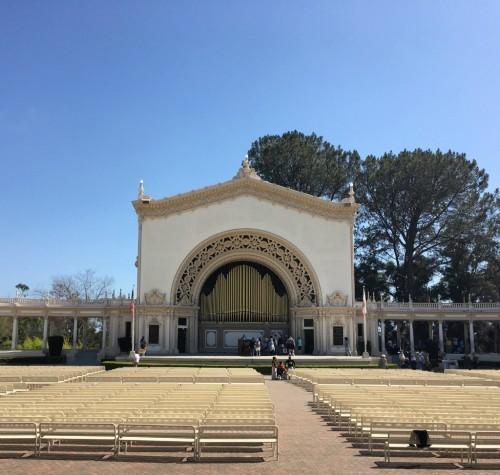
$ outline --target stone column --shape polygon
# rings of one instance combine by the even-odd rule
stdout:
[[[443,327],[441,319],[438,323],[438,330],[439,344],[439,348],[442,353],[444,353],[444,342]]]
[[[48,347],[48,334],[49,320],[48,315],[47,313],[44,317],[43,332],[43,340],[42,347],[43,349],[47,349]]]
[[[398,348],[398,349],[402,349],[401,334],[401,321],[397,320],[399,321],[395,321],[396,325],[396,344]]]
[[[318,355],[322,355],[323,345],[323,337],[321,329],[321,317],[317,317],[315,318],[314,319],[314,335],[315,341],[314,354]]]
[[[410,353],[413,354],[415,353],[414,338],[413,324],[413,320],[409,320],[409,327],[410,345]]]
[[[193,317],[193,324],[194,322],[193,329],[194,335],[193,340],[194,342],[193,353],[198,353],[199,335],[199,330],[198,325],[199,321],[198,319],[198,315],[195,314]]]
[[[118,342],[117,341],[118,337],[119,325],[119,320],[121,317],[121,315],[117,315],[113,314],[110,317],[109,324],[110,326],[109,331],[110,347],[114,354],[118,351],[117,346]]]
[[[12,330],[11,349],[16,351],[18,339],[18,317],[17,315],[13,317],[12,326]]]
[[[177,353],[177,318],[174,313],[170,318],[170,343],[169,354],[173,354],[173,355]]]
[[[469,329],[470,347],[470,353],[475,353],[475,344],[474,333],[473,320],[469,320]]]
[[[356,356],[358,355],[357,348],[357,326],[356,315],[355,310],[353,314],[351,317],[351,325],[350,323],[351,330],[351,334],[349,340],[350,347],[352,356]]]
[[[163,315],[163,331],[164,335],[163,340],[163,352],[167,353],[168,354],[170,347],[170,340],[169,342],[170,334],[170,316],[168,315]]]
[[[385,337],[385,319],[381,319],[381,346],[380,351],[386,354]]]
[[[72,351],[75,352],[77,348],[77,333],[78,329],[77,328],[78,324],[78,320],[76,316],[74,316],[73,321],[73,326],[72,345]]]
[[[107,319],[106,317],[102,317],[102,341],[101,350],[105,352],[106,346],[107,326]]]

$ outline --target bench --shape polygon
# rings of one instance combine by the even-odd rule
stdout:
[[[37,424],[33,422],[16,422],[0,422],[0,448],[3,449],[5,445],[19,445],[22,443],[32,443],[34,451],[38,452],[38,431]]]
[[[111,447],[116,454],[117,446],[117,424],[109,423],[79,422],[41,422],[39,426],[39,453],[45,441],[47,444],[48,453],[56,442],[60,445],[65,442],[71,442],[72,444],[87,445],[95,445],[91,442],[103,442]]]
[[[118,425],[118,438],[117,453],[121,454],[122,445],[127,453],[128,446],[134,444],[138,443],[142,446],[157,446],[183,448],[192,448],[193,452],[193,457],[196,458],[196,449],[197,443],[195,426],[189,425],[175,425],[160,423],[123,423]]]
[[[500,452],[500,430],[496,431],[479,431],[475,433],[472,451],[472,458],[475,463],[478,463],[479,454],[491,453]]]
[[[199,429],[197,459],[200,460],[202,455],[203,448],[216,448],[220,449],[229,448],[242,447],[246,449],[266,445],[271,445],[274,460],[278,460],[279,455],[278,446],[278,428],[274,425],[252,425],[240,424],[238,425],[202,425]]]
[[[440,452],[444,453],[448,453],[456,451],[460,452],[461,461],[463,464],[464,452],[466,452],[469,464],[472,460],[472,451],[473,445],[471,432],[465,431],[428,431],[430,446],[424,449],[409,446],[409,434],[403,434],[399,431],[391,431],[387,433],[387,437],[384,448],[384,461],[389,463],[391,459],[391,452],[396,451],[420,451],[425,450],[430,453]]]

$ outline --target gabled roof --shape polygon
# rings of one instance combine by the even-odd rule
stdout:
[[[344,219],[353,220],[359,205],[355,202],[352,187],[348,197],[340,202],[332,202],[262,180],[249,165],[248,160],[245,160],[236,176],[231,180],[200,189],[157,200],[146,196],[141,187],[138,199],[132,202],[137,214],[140,218],[151,217],[163,217],[220,202],[242,196],[251,196],[290,208],[331,219]]]

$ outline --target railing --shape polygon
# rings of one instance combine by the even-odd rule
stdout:
[[[490,310],[500,311],[500,302],[461,303],[443,302],[425,302],[421,303],[417,302],[377,302],[369,301],[367,305],[369,309],[373,309],[404,310],[437,311],[441,310],[446,311],[492,311]],[[121,298],[106,298],[90,300],[79,299],[69,300],[53,298],[22,298],[0,298],[0,306],[14,305],[23,306],[61,306],[65,307],[84,306],[98,306],[102,307],[115,306],[129,306],[131,299],[123,297]],[[362,308],[362,302],[355,302],[355,308]]]
[[[445,302],[425,302],[421,303],[417,302],[377,302],[369,301],[366,307],[373,309],[404,310],[408,311],[409,310],[434,311],[438,310],[449,311],[472,311],[493,310],[500,311],[500,303],[498,302],[461,303]],[[363,303],[357,302],[355,303],[356,308],[361,308]]]
[[[0,298],[0,305],[4,304],[11,305],[40,306],[52,305],[65,306],[86,306],[90,305],[99,306],[120,306],[129,305],[131,299],[125,298],[106,298],[89,300],[81,299],[69,299],[71,300],[52,298],[28,298],[20,297],[22,298],[15,297],[17,298]]]

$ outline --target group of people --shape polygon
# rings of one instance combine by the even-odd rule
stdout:
[[[294,356],[296,349],[301,350],[302,346],[302,339],[299,337],[296,344],[294,337],[290,336],[275,335],[263,340],[260,338],[253,338],[249,341],[243,336],[240,342],[240,353],[243,354],[245,353],[252,357],[265,355],[267,354],[272,356],[277,355],[289,355]]]
[[[290,353],[286,361],[280,360],[275,356],[273,356],[272,361],[272,380],[285,380],[290,379],[290,371],[296,368],[295,362]]]

